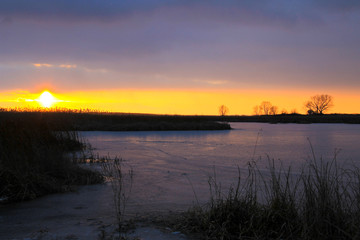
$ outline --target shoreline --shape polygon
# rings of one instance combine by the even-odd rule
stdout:
[[[40,121],[47,125],[51,129],[57,131],[137,131],[166,131],[227,130],[232,129],[229,123],[234,122],[252,122],[276,124],[283,123],[309,124],[316,123],[332,123],[355,124],[360,124],[360,114],[335,114],[313,115],[289,114],[269,115],[247,116],[229,115],[231,116],[209,116],[161,115],[122,113],[92,113],[56,112],[0,112],[0,124],[9,121],[25,120],[32,121]]]

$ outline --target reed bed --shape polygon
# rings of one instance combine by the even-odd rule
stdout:
[[[194,234],[200,239],[221,239],[225,240],[240,239],[360,239],[360,171],[359,167],[345,168],[339,166],[335,156],[333,160],[329,161],[313,158],[306,163],[300,172],[293,172],[291,168],[284,168],[281,164],[269,159],[268,169],[265,171],[258,168],[255,161],[250,162],[246,172],[239,170],[238,181],[226,191],[221,189],[221,183],[217,181],[215,174],[209,178],[210,199],[207,205],[196,205],[186,212],[177,217],[174,223],[174,227],[184,232]]]
[[[96,183],[101,182],[102,178],[101,174],[97,173],[81,167],[76,163],[74,155],[69,153],[76,151],[81,151],[85,146],[76,132],[70,131],[55,131],[50,127],[48,123],[40,118],[36,119],[26,119],[20,119],[4,120],[0,122],[0,196],[1,202],[9,202],[26,200],[35,198],[50,193],[67,191],[76,185]]]

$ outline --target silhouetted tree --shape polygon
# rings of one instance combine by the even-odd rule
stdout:
[[[226,116],[224,115],[228,114],[229,110],[227,106],[223,105],[219,106],[219,114],[222,116]]]
[[[271,103],[267,101],[263,101],[260,105],[260,110],[264,115],[268,115],[270,114],[270,110],[272,106],[272,104]]]
[[[310,114],[322,114],[333,106],[333,100],[332,96],[325,94],[321,94],[323,95],[316,95],[311,97],[310,100],[305,103],[305,108],[307,109],[307,113]]]
[[[271,106],[270,109],[269,113],[270,115],[274,115],[278,114],[278,107],[276,106]]]
[[[273,105],[269,102],[267,101],[263,101],[261,104],[254,107],[254,114],[257,115],[274,115],[278,114],[278,107]]]

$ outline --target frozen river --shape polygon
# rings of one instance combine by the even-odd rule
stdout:
[[[259,168],[266,170],[268,159],[280,160],[284,166],[292,166],[294,171],[307,161],[312,158],[312,145],[317,159],[332,160],[336,151],[339,164],[351,164],[360,165],[360,125],[332,124],[277,124],[255,123],[231,123],[234,130],[224,131],[175,131],[153,132],[83,132],[82,134],[100,155],[116,156],[124,159],[127,164],[133,168],[135,174],[134,183],[135,199],[140,204],[145,202],[149,204],[168,203],[177,203],[180,207],[194,200],[193,186],[198,198],[202,201],[208,200],[208,178],[216,173],[217,178],[225,186],[236,181],[238,175],[237,168],[246,169],[248,162],[252,160],[256,161]]]
[[[87,139],[100,155],[118,156],[127,161],[135,167],[162,169],[168,169],[185,171],[192,170],[203,170],[213,166],[222,167],[246,166],[247,162],[254,159],[261,167],[265,161],[260,159],[268,157],[281,160],[285,165],[289,164],[297,166],[303,163],[312,156],[310,142],[317,158],[332,159],[335,151],[339,152],[338,157],[339,162],[349,162],[360,163],[360,125],[338,124],[277,124],[255,123],[231,123],[234,130],[224,131],[173,131],[151,132],[83,132],[82,135]]]

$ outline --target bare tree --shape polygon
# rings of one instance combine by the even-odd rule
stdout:
[[[222,106],[219,106],[219,113],[221,116],[225,116],[227,113],[228,115],[229,109],[227,106],[223,105],[220,105]]]
[[[264,115],[268,115],[270,114],[270,110],[272,106],[272,104],[271,103],[267,101],[263,101],[260,105],[260,110]]]
[[[270,109],[269,114],[274,115],[278,114],[278,107],[276,106],[271,106]]]
[[[278,107],[273,105],[269,102],[267,101],[263,101],[260,105],[256,105],[254,108],[254,114],[257,115],[274,115],[278,114]]]
[[[305,107],[307,110],[308,114],[322,114],[333,106],[333,97],[329,95],[325,94],[321,94],[323,95],[316,95],[311,97],[310,100],[305,103]]]

